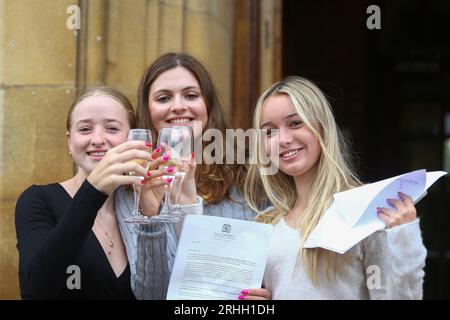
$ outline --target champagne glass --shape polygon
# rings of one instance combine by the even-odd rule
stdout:
[[[166,222],[170,223],[179,221],[181,213],[179,199],[180,201],[181,188],[185,175],[188,170],[192,160],[192,156],[194,145],[194,139],[192,127],[186,126],[174,126],[160,129],[158,137],[158,145],[164,153],[170,153],[170,160],[159,167],[166,171],[166,172],[162,179],[167,179],[172,178],[172,181],[166,188],[164,200],[164,205],[160,214],[152,217],[152,220],[160,222]],[[170,173],[167,173],[166,167],[170,165],[175,166],[175,170]],[[176,193],[173,195],[174,188],[173,187],[175,183],[177,184]],[[173,199],[175,202],[171,203]]]
[[[150,222],[149,218],[141,213],[139,209],[139,205],[141,189],[141,185],[134,185],[133,183],[134,199],[133,212],[131,217],[124,219],[124,221],[128,223],[141,224],[145,224]],[[130,129],[129,131],[127,140],[135,140],[144,141],[149,144],[152,142],[151,131],[147,129]],[[147,171],[151,162],[142,159],[135,159],[133,161],[144,167]],[[134,172],[130,172],[129,175],[134,175]]]

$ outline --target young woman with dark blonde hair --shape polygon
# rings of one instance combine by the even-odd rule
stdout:
[[[33,185],[23,192],[16,204],[16,230],[19,254],[19,276],[22,299],[135,299],[130,284],[130,267],[135,261],[128,261],[123,241],[118,225],[114,200],[116,189],[124,185],[140,184],[149,173],[132,159],[150,160],[151,155],[149,146],[142,141],[126,141],[129,129],[135,126],[134,112],[130,102],[123,94],[113,88],[97,87],[90,90],[75,100],[70,108],[67,118],[67,139],[69,151],[77,169],[75,175],[66,181],[44,185]],[[146,188],[160,187],[164,182],[147,178]],[[156,178],[159,174],[156,169],[159,163],[155,160],[151,165],[151,175]],[[136,175],[128,175],[132,170]]]
[[[279,149],[279,154],[273,155],[279,162],[279,171],[272,175],[262,175],[263,163],[260,155],[266,152],[259,136],[254,161],[247,174],[245,195],[251,207],[259,213],[257,221],[274,224],[274,232],[263,284],[264,288],[243,289],[240,299],[421,299],[426,251],[422,241],[420,227],[413,201],[409,196],[399,193],[399,199],[388,199],[389,208],[378,208],[377,214],[386,225],[386,229],[376,232],[356,245],[345,254],[341,255],[319,248],[302,248],[304,243],[333,201],[333,194],[362,185],[349,164],[347,151],[328,102],[321,90],[309,80],[299,77],[289,77],[276,83],[261,95],[257,103],[253,125],[255,129],[266,129],[269,133],[265,142],[268,147],[275,144]],[[273,206],[263,211],[258,211],[258,200],[254,195],[255,188],[262,184]],[[375,267],[380,279],[372,284],[369,278]]]

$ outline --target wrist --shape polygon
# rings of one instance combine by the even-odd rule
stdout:
[[[188,205],[197,204],[198,202],[197,196],[195,194],[194,196],[186,197],[181,198],[180,200],[180,204],[183,205]]]
[[[153,216],[157,214],[159,210],[159,205],[158,207],[151,205],[146,205],[142,203],[141,203],[139,207],[142,214],[146,216]]]

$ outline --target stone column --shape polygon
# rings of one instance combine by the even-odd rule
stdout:
[[[14,222],[14,213],[15,203],[19,195],[31,184],[40,184],[66,179],[72,174],[73,168],[68,152],[65,135],[65,120],[69,105],[74,97],[76,73],[76,35],[66,27],[66,9],[74,1],[20,0],[1,0],[0,6],[0,194],[0,299],[12,299],[19,298],[18,281],[18,258]]]

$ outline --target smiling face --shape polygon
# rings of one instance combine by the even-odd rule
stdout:
[[[109,149],[118,145],[126,141],[128,132],[130,128],[128,117],[124,107],[115,99],[109,96],[101,95],[93,95],[84,99],[76,105],[72,112],[70,121],[71,125],[67,134],[69,147],[74,161],[78,167],[78,171],[82,173],[86,176],[95,168],[104,155]]]
[[[311,172],[316,168],[321,152],[320,145],[317,138],[311,130],[304,124],[296,111],[291,104],[289,98],[285,93],[268,97],[262,106],[261,129],[268,129],[268,145],[278,142],[279,148],[279,169],[290,176],[296,177],[304,175]],[[278,129],[278,136],[270,132],[271,129]]]
[[[153,83],[150,90],[149,99],[149,109],[152,123],[156,131],[164,127],[179,126],[191,126],[199,132],[194,132],[195,137],[201,135],[201,129],[205,128],[208,119],[207,108],[201,89],[197,80],[188,70],[182,67],[176,67],[161,74]],[[194,126],[194,121],[201,121],[201,127]]]

